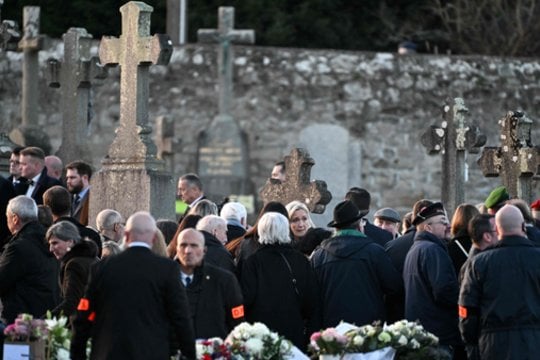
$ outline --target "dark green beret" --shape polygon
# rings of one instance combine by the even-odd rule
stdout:
[[[484,204],[486,208],[491,209],[489,208],[494,208],[498,205],[510,199],[510,198],[509,194],[507,190],[504,186],[500,186],[500,187],[495,188],[486,199]]]

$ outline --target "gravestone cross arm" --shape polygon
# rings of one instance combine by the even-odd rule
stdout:
[[[532,144],[531,131],[533,121],[524,113],[520,111],[508,111],[506,116],[499,120],[499,124],[501,127],[501,146],[497,147],[484,147],[481,157],[478,159],[478,163],[485,177],[495,177],[500,176],[504,185],[512,197],[517,197],[529,202],[533,201],[532,186],[532,177],[537,173],[540,159],[540,149]]]
[[[311,169],[315,162],[310,156],[306,149],[296,148],[285,158],[286,179],[283,183],[275,179],[269,179],[259,194],[265,203],[272,201],[278,201],[285,205],[293,200],[297,200],[305,203],[312,213],[323,213],[327,204],[331,201],[332,197],[331,193],[327,189],[326,181],[318,180],[310,181]]]
[[[150,137],[151,131],[148,120],[149,66],[153,64],[158,65],[167,65],[172,54],[172,44],[167,35],[156,34],[150,37],[150,18],[153,8],[142,2],[131,1],[122,6],[120,10],[122,17],[122,33],[119,38],[104,36],[100,44],[99,55],[102,64],[109,66],[120,65],[121,82],[120,87],[120,125],[117,131],[116,137],[111,146],[108,154],[111,161],[139,163],[155,159],[156,153],[155,145]]]

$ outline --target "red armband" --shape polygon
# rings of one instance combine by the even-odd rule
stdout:
[[[239,306],[232,308],[232,315],[233,319],[237,319],[243,317],[244,317],[244,309],[243,305],[239,305]]]
[[[467,308],[463,306],[459,305],[458,309],[459,317],[464,319],[467,318],[468,314],[467,313]]]
[[[89,310],[89,300],[85,298],[81,298],[77,308],[77,310],[81,311],[85,311]]]

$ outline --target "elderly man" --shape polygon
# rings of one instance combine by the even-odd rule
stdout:
[[[204,258],[206,250],[204,238],[201,232],[194,229],[184,229],[177,237],[177,258],[180,264],[181,276],[188,297],[196,338],[207,338],[216,337],[225,338],[230,331],[243,320],[244,316],[242,293],[238,282],[234,274],[211,265],[205,262]]]
[[[236,271],[233,258],[229,251],[223,246],[227,241],[227,226],[225,220],[216,215],[207,215],[198,221],[196,228],[197,230],[201,231],[205,239],[205,244],[207,248],[207,252],[205,258],[207,262],[213,265],[232,272]]]
[[[44,163],[45,154],[44,154],[43,150],[37,147],[28,147],[21,150],[19,160],[21,168],[21,176],[25,178],[28,181],[22,186],[15,189],[19,191],[18,195],[25,195],[34,199],[37,205],[43,204],[43,195],[46,190],[53,186],[57,185],[62,186],[63,184],[58,180],[47,175],[47,170]]]
[[[224,204],[221,210],[220,215],[227,223],[227,240],[228,242],[238,238],[242,236],[246,233],[247,223],[247,212],[245,206],[240,203],[236,202],[229,202]]]
[[[446,244],[450,238],[450,225],[441,202],[436,202],[419,211],[413,222],[417,229],[413,245],[406,256],[403,273],[405,288],[405,318],[412,321],[419,320],[424,328],[438,337],[441,349],[459,359],[466,355],[459,335],[457,309],[457,301],[459,290],[457,278]]]
[[[37,207],[34,200],[24,195],[20,195],[10,200],[8,204],[6,213],[8,230],[13,234],[0,258],[0,296],[3,306],[2,317],[8,324],[12,323],[19,313],[29,313],[35,316],[43,316],[47,310],[54,308],[59,301],[58,272],[58,262],[48,250],[45,240],[45,229],[37,220]]]
[[[44,158],[44,162],[47,169],[47,175],[51,177],[56,179],[61,180],[61,179],[63,172],[63,163],[61,159],[57,156],[53,155],[49,155]]]
[[[382,208],[375,212],[374,217],[374,225],[379,227],[391,233],[394,239],[401,235],[399,233],[399,228],[401,221],[399,213],[395,210],[391,208]]]
[[[384,322],[386,318],[384,300],[385,295],[397,295],[403,291],[403,283],[400,275],[394,267],[382,247],[364,234],[361,219],[363,215],[353,202],[347,200],[338,204],[334,210],[334,220],[327,225],[336,228],[336,236],[324,241],[311,257],[311,262],[319,281],[322,297],[322,317],[323,327],[336,326],[341,320],[361,325],[370,324],[374,321],[379,320]]]
[[[96,221],[96,226],[98,231],[101,235],[105,241],[113,241],[116,243],[120,243],[124,234],[124,220],[122,216],[118,211],[111,209],[104,209],[97,214]]]
[[[185,212],[186,215],[189,211],[189,208],[194,206],[197,202],[205,198],[203,190],[203,185],[199,177],[196,174],[190,173],[184,175],[178,180],[177,195],[184,202],[188,205],[188,207]]]
[[[157,228],[154,220],[148,212],[137,212],[128,219],[125,232],[127,248],[124,252],[97,264],[92,269],[85,297],[81,301],[78,307],[79,312],[74,322],[74,329],[71,350],[71,359],[86,359],[86,343],[88,338],[92,337],[91,359],[130,359],[134,360],[161,359],[170,359],[170,334],[174,333],[183,355],[189,359],[195,359],[194,333],[185,291],[179,281],[180,275],[178,264],[170,260],[154,254],[151,247],[156,237]]]
[[[540,294],[538,287],[540,276],[540,250],[527,239],[523,217],[519,209],[512,205],[505,205],[496,212],[495,220],[499,241],[496,245],[475,256],[465,274],[459,297],[459,310],[461,334],[467,345],[478,345],[480,359],[540,359]]]

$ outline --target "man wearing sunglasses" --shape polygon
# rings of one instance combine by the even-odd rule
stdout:
[[[457,305],[459,292],[459,286],[453,265],[447,250],[447,244],[450,239],[450,224],[442,203],[436,202],[420,210],[413,222],[417,229],[414,242],[407,255],[405,261],[403,275],[405,290],[405,318],[412,321],[419,320],[426,330],[436,335],[439,339],[440,350],[453,356],[453,359],[466,359],[466,354],[459,334]]]

